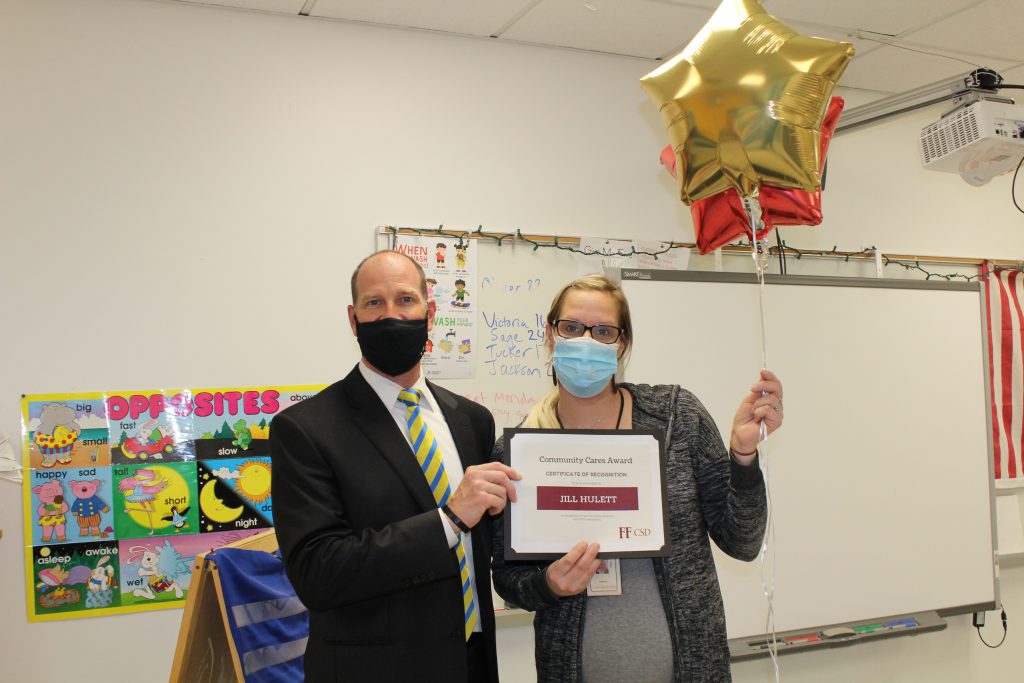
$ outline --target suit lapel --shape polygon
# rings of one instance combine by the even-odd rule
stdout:
[[[458,405],[453,395],[427,380],[427,384],[438,403],[448,426],[457,450],[457,454],[464,470],[469,466],[479,464],[475,446],[475,439],[469,419],[458,409]]]
[[[357,366],[344,380],[343,385],[353,416],[353,422],[376,448],[381,457],[388,462],[418,505],[426,511],[437,507],[425,478],[405,437],[400,431],[392,416],[360,373]]]

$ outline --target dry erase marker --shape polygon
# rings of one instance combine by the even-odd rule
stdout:
[[[911,628],[919,625],[915,618],[908,618],[906,619],[898,620],[886,623],[885,626],[890,629],[894,629]]]

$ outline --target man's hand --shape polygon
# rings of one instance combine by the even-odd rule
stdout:
[[[574,546],[568,553],[550,565],[546,571],[546,578],[549,587],[554,594],[560,597],[575,595],[585,590],[591,580],[603,561],[596,558],[600,548],[598,543],[588,544],[582,540]]]
[[[516,502],[516,491],[511,481],[522,479],[518,471],[499,462],[492,462],[467,468],[459,486],[447,502],[448,507],[464,522],[471,527],[475,526],[480,520],[485,512],[494,516],[503,511],[508,501]]]

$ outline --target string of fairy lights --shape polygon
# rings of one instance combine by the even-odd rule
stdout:
[[[639,248],[634,244],[605,253],[582,247],[580,238],[525,234],[517,228],[514,232],[497,233],[485,231],[481,225],[471,231],[448,229],[441,225],[434,228],[387,225],[380,229],[391,236],[392,247],[401,234],[456,238],[460,247],[465,239],[489,240],[501,246],[506,242],[523,243],[532,247],[533,252],[542,249],[553,249],[590,256],[597,254],[619,257],[645,255],[655,259],[673,250],[696,249],[695,243],[677,242],[663,242],[663,247],[655,250]],[[855,251],[840,250],[836,244],[829,250],[803,249],[786,244],[776,228],[776,246],[767,246],[770,256],[778,258],[780,274],[785,274],[787,270],[786,260],[791,257],[797,260],[807,257],[841,259],[848,263],[851,259],[863,259],[874,258],[879,251],[874,245]],[[947,281],[978,281],[982,276],[977,273],[973,274],[936,272],[925,267],[926,259],[903,259],[879,254],[883,267],[896,266],[923,275],[925,280],[939,279]],[[723,247],[723,251],[733,255],[748,253],[753,245],[748,241],[740,240]],[[1024,271],[1024,263],[1019,262],[1015,265],[1000,264],[989,266],[991,271],[1012,270]],[[984,261],[977,261],[978,268]]]

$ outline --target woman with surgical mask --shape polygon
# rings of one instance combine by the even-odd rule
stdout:
[[[664,432],[670,553],[667,557],[618,560],[622,595],[587,596],[587,587],[596,572],[609,570],[599,556],[599,545],[582,540],[556,562],[505,562],[502,523],[493,522],[492,573],[497,594],[519,607],[534,611],[535,649],[539,682],[706,682],[731,680],[724,611],[711,550],[711,539],[728,555],[747,561],[757,558],[766,526],[766,491],[756,455],[762,421],[770,434],[782,424],[782,386],[774,374],[765,370],[743,397],[734,417],[727,446],[706,409],[691,392],[677,385],[635,385],[614,380],[634,339],[628,304],[618,285],[596,274],[571,282],[556,295],[547,317],[546,343],[551,355],[555,389],[531,410],[521,426],[529,428],[602,430],[657,429]],[[503,457],[503,442],[499,439],[493,458]]]

